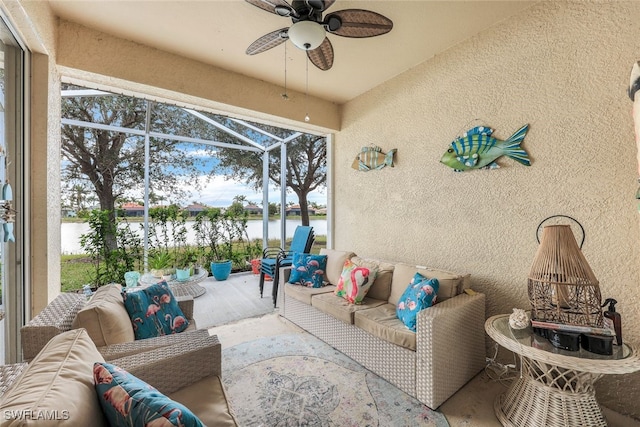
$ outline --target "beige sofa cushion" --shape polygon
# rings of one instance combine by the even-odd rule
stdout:
[[[93,364],[97,361],[105,361],[84,329],[74,329],[53,337],[27,367],[19,379],[0,400],[3,420],[1,426],[105,426],[103,415],[94,387],[93,374]],[[10,413],[19,414],[29,414],[33,419],[7,420],[5,415]],[[38,416],[50,417],[52,420],[35,419]]]
[[[354,325],[371,334],[379,338],[405,348],[416,351],[416,333],[409,330],[404,324],[396,315],[396,308],[394,304],[385,304],[383,305],[366,310],[359,311],[354,314]]]
[[[319,288],[306,287],[304,286],[285,283],[284,291],[286,295],[295,299],[308,305],[312,305],[312,297],[315,295],[329,293],[333,294],[337,286],[329,285]]]
[[[223,386],[218,376],[209,376],[196,382],[173,393],[168,395],[169,398],[183,404],[193,412],[200,420],[204,425],[217,427],[238,426],[230,406]]]
[[[352,252],[348,251],[342,251],[331,249],[321,248],[320,253],[322,255],[327,255],[327,262],[325,276],[326,281],[333,285],[337,285],[341,275],[345,261],[356,255]]]
[[[368,296],[363,299],[362,304],[351,304],[343,298],[335,295],[334,293],[326,294],[315,295],[311,299],[311,305],[319,310],[336,318],[348,324],[354,324],[354,313],[361,310],[364,310],[381,305],[386,304],[386,301],[378,300],[370,298]]]
[[[351,258],[352,262],[358,266],[378,270],[374,281],[367,293],[367,297],[373,298],[373,299],[386,301],[390,298],[392,278],[394,270],[394,264],[383,261],[372,259],[368,259],[357,256]]]
[[[453,297],[461,293],[468,285],[470,275],[463,275],[444,270],[418,266],[401,263],[397,263],[394,270],[391,288],[391,294],[389,298],[389,303],[396,305],[399,299],[402,295],[415,274],[417,272],[429,279],[436,277],[439,283],[439,288],[436,302],[440,302]]]
[[[96,292],[82,310],[79,311],[74,320],[72,326],[74,328],[85,328],[97,347],[102,347],[108,345],[134,341],[135,338],[130,318],[124,306],[120,285],[116,284],[110,284],[98,288]]]

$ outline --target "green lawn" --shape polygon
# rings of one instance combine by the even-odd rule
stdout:
[[[77,290],[81,289],[84,284],[90,283],[95,275],[95,267],[90,258],[85,255],[61,255],[61,288],[63,292]]]
[[[95,266],[86,255],[61,255],[61,287],[63,292],[80,290],[84,284],[91,283],[92,279],[95,275]],[[318,254],[320,249],[326,246],[326,236],[316,236],[316,240],[312,249],[312,253]],[[278,246],[279,240],[269,240],[269,246]],[[287,246],[291,243],[288,240]]]

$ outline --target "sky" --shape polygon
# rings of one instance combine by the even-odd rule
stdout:
[[[186,204],[184,200],[179,204],[186,205],[194,201],[210,206],[217,207],[228,207],[233,203],[233,199],[239,195],[244,195],[249,202],[261,206],[263,198],[262,191],[255,192],[252,187],[241,181],[227,178],[221,173],[216,175],[205,185],[201,191],[194,191],[190,197],[186,198]],[[184,155],[196,158],[203,163],[199,167],[203,173],[212,169],[219,163],[219,160],[203,150],[198,145],[188,144],[179,144],[183,151]],[[322,188],[309,194],[308,199],[309,203],[314,202],[320,205],[327,206],[326,193],[326,189]],[[280,190],[273,185],[269,185],[269,203],[280,203]],[[287,196],[287,202],[292,202],[298,205],[298,196],[289,189]],[[205,183],[206,179],[204,174],[200,181]]]
[[[219,207],[228,207],[233,202],[233,198],[238,195],[244,195],[251,202],[261,206],[262,198],[262,192],[257,193],[253,189],[246,186],[243,182],[232,180],[226,180],[222,175],[217,175],[198,193],[194,193],[190,200],[195,200],[210,206]],[[326,188],[321,191],[317,190],[311,193],[308,198],[308,202],[315,202],[326,207],[327,202],[326,195]],[[280,203],[280,190],[270,185],[269,192],[269,203]],[[298,200],[297,195],[290,191],[287,195],[287,201],[291,201],[297,204]]]
[[[194,189],[191,194],[180,200],[171,200],[171,194],[164,194],[154,185],[156,193],[165,197],[163,203],[176,203],[182,206],[186,206],[194,201],[210,206],[219,207],[227,207],[231,205],[235,197],[240,195],[245,196],[248,201],[261,206],[263,198],[262,192],[257,192],[243,182],[236,180],[226,180],[223,171],[215,171],[220,174],[214,176],[200,191]],[[197,160],[196,164],[203,175],[215,168],[219,161],[214,153],[210,150],[203,150],[204,145],[184,142],[176,145],[177,149],[181,151],[184,156],[192,157]],[[322,188],[309,194],[308,201],[327,206],[326,189]],[[273,142],[273,139],[254,131],[247,127],[248,137],[265,146]],[[140,185],[130,185],[125,191],[124,197],[144,198]],[[280,203],[280,190],[274,186],[269,186],[269,203]],[[287,194],[287,202],[298,203],[298,196],[290,190]],[[141,141],[141,136],[131,135],[127,140],[135,149],[135,144]],[[62,170],[67,167],[69,161],[62,157]],[[87,131],[87,139],[91,141],[91,133]],[[90,191],[95,191],[92,186],[88,186]],[[188,188],[189,184],[185,184],[182,188]],[[174,171],[177,175],[181,175],[179,171]],[[169,169],[166,173],[172,173]],[[206,182],[203,178],[200,182]]]

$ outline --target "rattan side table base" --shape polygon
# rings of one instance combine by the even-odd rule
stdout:
[[[593,427],[606,427],[607,423],[596,400],[593,390],[578,393],[569,391],[564,391],[541,383],[532,378],[526,376],[516,379],[507,391],[497,397],[494,403],[495,415],[504,426],[515,427],[561,427],[582,425]]]
[[[509,315],[495,315],[486,320],[485,329],[488,335],[503,347],[521,356],[521,378],[515,380],[506,393],[498,397],[494,403],[496,416],[504,426],[525,427],[608,426],[596,400],[594,383],[604,375],[615,374],[626,374],[640,371],[640,358],[637,350],[627,343],[615,347],[612,355],[600,355],[588,352],[582,349],[578,351],[567,351],[556,348],[549,341],[534,334],[533,329],[525,333],[514,334],[509,325]]]

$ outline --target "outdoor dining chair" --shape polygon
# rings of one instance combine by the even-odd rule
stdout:
[[[279,278],[279,271],[280,267],[292,266],[293,253],[297,252],[302,253],[308,253],[313,245],[315,238],[312,226],[297,226],[293,236],[291,244],[288,250],[278,247],[268,247],[263,250],[263,258],[261,259],[260,288],[260,296],[263,297],[263,293],[265,277],[267,274],[273,278],[273,283],[272,294],[274,306],[276,306]]]

